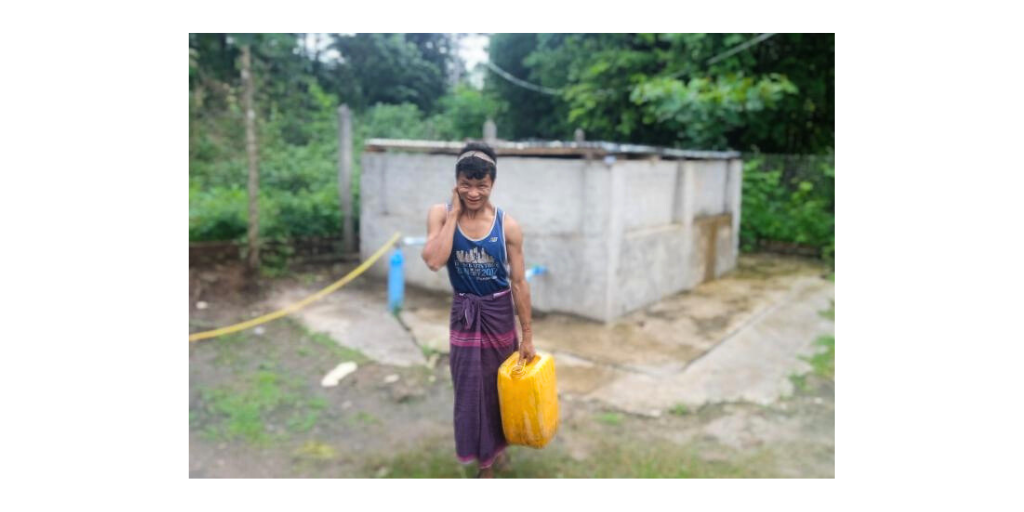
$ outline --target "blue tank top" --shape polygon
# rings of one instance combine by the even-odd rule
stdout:
[[[493,294],[510,288],[506,243],[503,231],[504,214],[500,208],[496,208],[495,217],[490,230],[485,236],[479,239],[471,239],[465,235],[457,224],[453,240],[451,253],[447,263],[448,274],[453,290],[457,293],[469,293],[480,296]]]

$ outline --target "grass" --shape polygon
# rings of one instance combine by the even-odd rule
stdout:
[[[442,354],[442,352],[431,347],[425,345],[421,345],[420,348],[422,353],[425,358],[429,360],[430,357],[434,355],[438,355]]]
[[[830,309],[819,312],[819,315],[823,317],[835,321],[835,301],[831,299],[831,305]]]
[[[834,381],[835,371],[835,339],[834,335],[822,335],[817,338],[815,345],[824,348],[811,357],[803,359],[811,364],[815,375]],[[831,309],[820,312],[822,316],[834,321],[835,317],[835,301],[831,300]]]
[[[326,334],[310,332],[294,319],[282,319],[267,325],[265,335],[259,336],[248,330],[204,341],[214,352],[213,364],[231,371],[231,380],[215,387],[198,385],[199,405],[189,411],[190,428],[213,440],[239,440],[256,445],[264,445],[289,438],[292,434],[310,432],[321,421],[328,404],[324,398],[317,396],[307,380],[288,374],[280,359],[285,352],[294,350],[295,356],[324,362],[329,367],[343,360],[363,364],[372,361],[359,351],[341,346]]]
[[[327,404],[323,398],[310,396],[304,383],[300,380],[271,369],[262,368],[226,384],[216,387],[205,387],[200,389],[201,405],[196,411],[190,411],[190,418],[206,437],[215,440],[240,440],[257,445],[264,445],[288,438],[288,432],[308,432],[318,421]],[[282,422],[288,429],[273,431],[270,426]]]
[[[591,452],[589,457],[582,460],[575,459],[562,450],[551,446],[538,450],[518,446],[511,448],[512,462],[510,470],[497,476],[506,478],[728,478],[765,476],[770,474],[775,455],[765,449],[746,456],[736,454],[727,461],[714,462],[703,460],[694,447],[660,443],[655,444],[627,441],[621,444],[603,443]],[[367,475],[381,475],[390,478],[472,478],[476,472],[474,463],[465,467],[456,461],[453,445],[438,447],[436,443],[427,448],[403,453],[389,459],[376,459],[368,461],[362,472]]]
[[[208,439],[221,440],[239,440],[256,445],[264,445],[288,438],[291,434],[309,432],[320,422],[327,405],[327,400],[314,394],[305,380],[287,374],[281,367],[280,358],[283,350],[295,350],[296,356],[321,360],[344,360],[365,364],[371,360],[359,351],[341,346],[326,334],[309,332],[296,320],[284,319],[268,326],[265,335],[257,336],[250,330],[227,335],[203,342],[212,345],[215,365],[230,368],[233,374],[230,382],[214,387],[199,385],[200,405],[190,412],[190,428],[197,429]]]
[[[281,350],[294,350],[296,355],[303,357],[318,357],[329,356],[340,361],[353,361],[360,365],[370,362],[370,358],[358,350],[342,346],[325,333],[311,331],[301,323],[291,318],[284,318],[265,325],[265,334],[258,336],[251,329],[222,336],[201,343],[213,345],[216,355],[214,361],[217,365],[233,367],[246,360],[275,358],[280,355]]]
[[[825,349],[812,356],[804,359],[811,364],[814,374],[827,379],[834,380],[835,370],[835,337],[831,335],[821,336],[816,340],[815,344]]]
[[[800,358],[810,364],[812,368],[811,372],[814,376],[832,381],[835,377],[835,335],[821,335],[815,341],[815,345],[821,348],[811,357],[801,356]],[[808,389],[808,375],[791,374],[789,378],[795,389],[802,392]],[[834,321],[835,315],[835,303],[833,299],[830,309],[819,312],[820,315]]]
[[[807,378],[807,374],[790,374],[789,377],[790,382],[791,382],[796,390],[802,392],[808,390]]]
[[[307,400],[297,403],[298,408],[306,411],[304,414],[300,413],[290,418],[287,424],[290,431],[297,432],[306,432],[312,429],[317,422],[322,412],[328,405],[326,400],[321,397],[313,397]]]
[[[368,426],[381,424],[381,420],[371,414],[364,411],[360,411],[352,416],[346,417],[346,423],[350,426],[355,426],[359,425]]]
[[[595,417],[596,421],[607,425],[616,426],[621,424],[623,420],[622,414],[613,412],[606,412],[600,414]]]
[[[372,360],[364,355],[361,351],[343,346],[338,343],[326,333],[310,331],[300,324],[296,322],[295,323],[303,332],[303,341],[307,340],[316,346],[326,349],[334,358],[346,361],[353,361],[360,365],[370,362]],[[305,347],[300,346],[299,351]]]
[[[236,332],[208,340],[202,342],[212,344],[216,353],[215,360],[216,364],[224,366],[233,366],[241,361],[240,350],[243,344],[247,342],[249,337],[245,332]]]
[[[684,404],[677,404],[669,410],[669,413],[678,416],[685,416],[691,413],[688,407]]]

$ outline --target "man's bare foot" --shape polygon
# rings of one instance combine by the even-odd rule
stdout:
[[[476,478],[494,478],[493,466],[486,468],[481,468],[477,474]]]

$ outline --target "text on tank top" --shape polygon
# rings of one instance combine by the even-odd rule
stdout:
[[[468,237],[457,223],[453,239],[452,250],[447,264],[448,274],[453,290],[458,293],[471,293],[475,295],[488,295],[509,289],[509,271],[506,242],[503,229],[504,215],[500,208],[495,208],[494,218],[490,229],[483,237],[476,239]]]

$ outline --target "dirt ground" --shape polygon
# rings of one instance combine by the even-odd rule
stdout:
[[[446,354],[423,347],[424,365],[402,366],[384,365],[324,334],[311,331],[297,319],[285,318],[236,334],[189,344],[190,477],[472,477],[473,470],[456,462],[451,422],[453,398]],[[511,451],[512,467],[503,477],[834,477],[834,384],[832,378],[812,372],[794,377],[795,393],[768,404],[739,401],[688,408],[682,404],[660,416],[636,415],[569,392],[560,395],[561,423],[555,439],[542,450],[515,446]],[[296,269],[288,276],[262,282],[258,290],[245,291],[239,268],[230,265],[190,270],[190,333],[230,324],[269,311],[268,297],[288,287],[318,288],[345,274],[350,266],[321,266]],[[736,273],[820,271],[802,260],[745,257]],[[359,368],[334,387],[322,387],[321,378],[342,361],[356,361]],[[348,285],[385,304],[386,287],[384,282],[363,276]],[[688,304],[707,291],[699,288],[648,308],[653,315],[671,315],[672,304]],[[409,288],[406,299],[411,306],[451,300],[444,295]],[[553,314],[538,319],[538,324],[564,324],[576,321]],[[727,329],[727,325],[696,325],[701,332]]]

